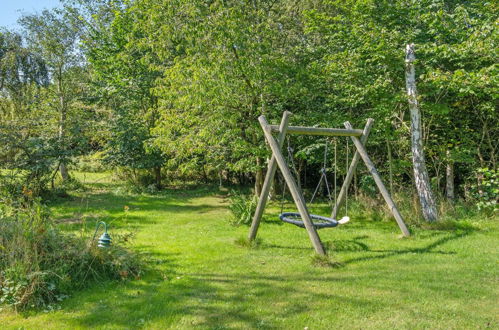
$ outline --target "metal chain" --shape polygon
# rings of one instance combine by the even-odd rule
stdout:
[[[337,140],[338,139],[334,138],[334,205],[337,205]]]
[[[345,180],[347,175],[349,166],[349,141],[347,137],[346,146],[346,165]],[[345,191],[345,216],[348,216],[348,187]]]

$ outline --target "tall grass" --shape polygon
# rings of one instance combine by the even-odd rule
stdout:
[[[343,203],[338,213],[338,217],[348,214],[353,219],[360,221],[393,221],[393,214],[382,197],[374,194],[374,196],[360,192],[355,195],[353,194],[349,197],[347,205]],[[483,219],[492,219],[497,218],[497,214],[488,210],[478,208],[474,201],[466,201],[461,199],[451,202],[442,196],[438,196],[437,200],[439,219],[438,224],[434,224],[435,227],[447,227],[456,222]],[[393,199],[408,226],[420,228],[429,228],[429,226],[422,216],[421,207],[417,195],[403,192],[397,192],[391,195]],[[311,204],[308,205],[311,210],[319,214],[328,215],[331,211],[331,206],[327,204],[327,200],[323,198]],[[286,204],[292,203],[292,200],[287,200]]]
[[[58,230],[51,219],[47,208],[36,200],[22,204],[13,202],[3,203],[0,207],[0,305],[10,306],[17,310],[24,310],[30,308],[53,309],[57,303],[65,298],[74,290],[80,289],[95,281],[114,279],[122,279],[141,276],[139,257],[116,245],[107,249],[99,249],[94,242],[69,234],[65,234]]]
[[[229,207],[228,207],[231,212],[232,216],[230,219],[231,224],[236,225],[242,225],[240,224],[248,225],[251,223],[252,217],[256,209],[257,203],[257,197],[252,193],[247,194],[235,190],[231,190],[229,197],[230,201]]]

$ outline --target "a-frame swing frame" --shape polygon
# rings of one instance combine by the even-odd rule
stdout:
[[[292,114],[285,110],[279,126],[269,124],[263,115],[258,118],[260,124],[263,130],[266,140],[272,151],[272,156],[268,164],[268,168],[248,237],[249,241],[253,241],[256,237],[260,222],[266,205],[270,190],[277,168],[279,168],[290,191],[303,221],[308,234],[316,253],[322,255],[326,253],[316,229],[312,223],[305,199],[293,177],[282,153],[282,148],[286,134],[330,136],[341,136],[350,137],[356,147],[356,151],[353,157],[333,210],[331,217],[336,218],[339,208],[344,201],[358,163],[362,159],[391,211],[398,225],[404,236],[411,236],[390,194],[383,183],[379,174],[367,153],[365,145],[374,120],[369,118],[363,130],[353,128],[348,121],[344,123],[345,129],[307,127],[297,126],[289,126],[289,118]],[[278,132],[277,140],[273,137],[272,132]]]

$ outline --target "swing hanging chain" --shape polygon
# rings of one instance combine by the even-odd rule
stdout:
[[[324,158],[323,163],[323,167],[322,171],[326,187],[327,192],[327,196],[329,201],[330,207],[332,203],[331,193],[328,180],[327,177],[327,165],[328,145],[328,141],[326,138],[325,147]]]
[[[334,204],[337,205],[337,140],[338,139],[334,138],[334,178]]]
[[[346,165],[345,180],[347,175],[349,167],[349,139],[347,139],[346,142]],[[348,189],[346,189],[345,194],[345,216],[348,216]]]

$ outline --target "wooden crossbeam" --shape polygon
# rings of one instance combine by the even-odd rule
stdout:
[[[313,135],[326,136],[355,136],[359,137],[363,135],[363,130],[359,129],[349,129],[327,128],[306,127],[300,126],[288,126],[287,130],[287,134]],[[279,125],[270,125],[271,130],[274,132],[279,132],[280,130]]]

